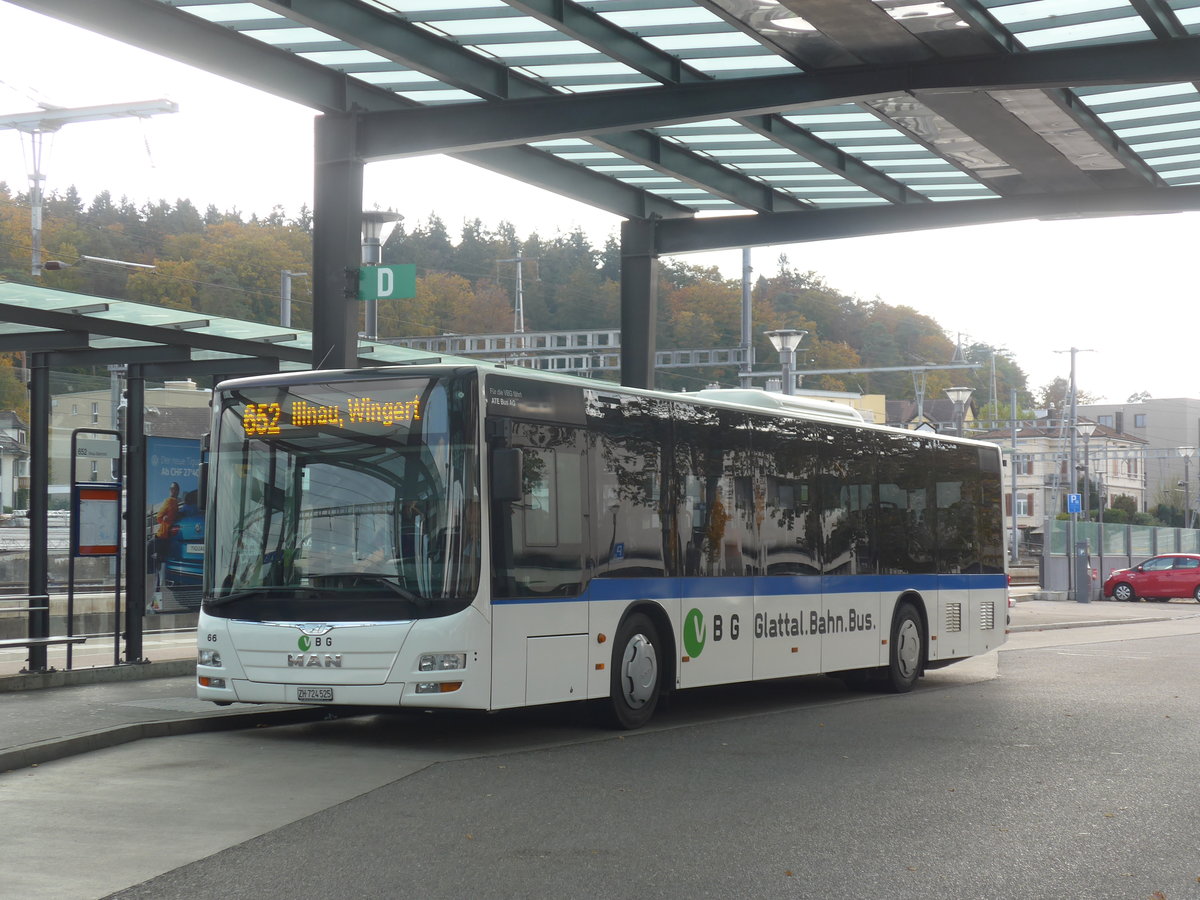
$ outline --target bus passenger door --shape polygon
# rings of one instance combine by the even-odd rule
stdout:
[[[586,448],[582,429],[572,425],[513,422],[507,445],[521,452],[520,500],[493,504],[493,706],[503,707],[581,699],[586,695],[588,610],[580,595],[586,585],[585,554],[590,529],[585,484]]]

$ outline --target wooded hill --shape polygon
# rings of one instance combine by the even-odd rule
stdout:
[[[311,212],[305,208],[291,218],[279,206],[266,218],[208,207],[203,214],[189,199],[136,205],[105,192],[86,202],[71,188],[46,200],[43,223],[44,259],[61,261],[70,267],[43,273],[43,286],[267,323],[278,323],[280,271],[311,272]],[[522,258],[526,331],[616,328],[619,324],[619,246],[615,236],[596,248],[582,232],[518,235],[510,222],[491,227],[478,220],[462,222],[455,241],[446,224],[434,214],[423,221],[400,220],[383,247],[383,262],[417,265],[417,298],[380,303],[380,337],[512,331],[517,263],[501,261]],[[776,276],[756,278],[751,292],[758,367],[776,366],[778,359],[763,331],[793,327],[809,331],[798,357],[799,368],[878,368],[950,363],[956,346],[936,321],[910,308],[842,294],[815,272],[798,272],[781,255]],[[740,342],[741,284],[712,268],[664,258],[661,267],[657,345],[662,349],[733,348]],[[30,214],[28,198],[0,182],[0,278],[30,284]],[[805,387],[884,393],[892,400],[914,396],[913,376],[901,372],[812,377],[804,381]],[[973,386],[978,404],[991,396],[991,349],[979,344],[963,348],[968,361],[984,364],[982,369],[929,373],[925,396],[938,397],[951,383]],[[691,391],[712,382],[737,385],[734,369],[660,371],[658,387]],[[995,354],[996,396],[1006,400],[1015,386],[1024,405],[1030,405],[1025,374],[1009,356]],[[311,279],[300,277],[293,281],[293,326],[307,329],[311,322]],[[155,270],[135,270],[80,259],[85,255],[156,265]]]

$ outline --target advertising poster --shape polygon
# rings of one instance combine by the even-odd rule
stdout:
[[[146,440],[147,454],[147,510],[148,560],[146,613],[177,613],[199,610],[204,546],[204,523],[198,500],[200,480],[201,441],[194,439],[147,436]]]

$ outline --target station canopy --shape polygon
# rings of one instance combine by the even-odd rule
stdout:
[[[198,315],[193,311],[98,297],[29,285],[0,282],[0,352],[19,351],[45,355],[44,364],[54,366],[137,365],[141,374],[157,379],[174,379],[193,375],[223,377],[312,368],[312,334],[306,331],[219,316]],[[431,360],[430,355],[381,342],[361,340],[356,347],[360,366],[402,365]]]
[[[281,3],[187,0],[13,0],[27,7],[309,106],[328,116],[354,119],[354,155],[362,161],[444,153],[628,218],[653,221],[655,254],[1049,216],[1161,212],[1200,207],[1200,0],[457,0],[287,0]],[[317,163],[349,151],[317,144]]]

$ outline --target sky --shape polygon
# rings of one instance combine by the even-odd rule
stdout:
[[[952,338],[1005,350],[1025,372],[1033,391],[1070,372],[1071,348],[1075,348],[1079,391],[1112,403],[1146,391],[1155,398],[1200,397],[1194,324],[1197,318],[1196,248],[1200,243],[1200,212],[1169,215],[1025,222],[755,248],[750,259],[756,275],[775,275],[782,254],[794,270],[818,272],[831,287],[858,298],[908,306],[937,320]],[[279,205],[289,217],[312,202],[312,110],[19,8],[0,0],[0,116],[34,110],[40,102],[72,107],[169,98],[180,106],[177,114],[69,125],[45,141],[42,166],[47,193],[76,187],[85,202],[104,189],[135,204],[188,198],[198,207],[266,214]],[[394,209],[413,227],[436,212],[456,239],[463,222],[479,218],[487,228],[509,220],[521,235],[582,229],[597,247],[620,229],[618,217],[443,156],[368,164],[365,171],[364,208]],[[0,179],[16,192],[28,190],[29,142],[12,130],[0,130]],[[729,278],[741,275],[740,250],[682,256],[688,263],[719,266]]]

